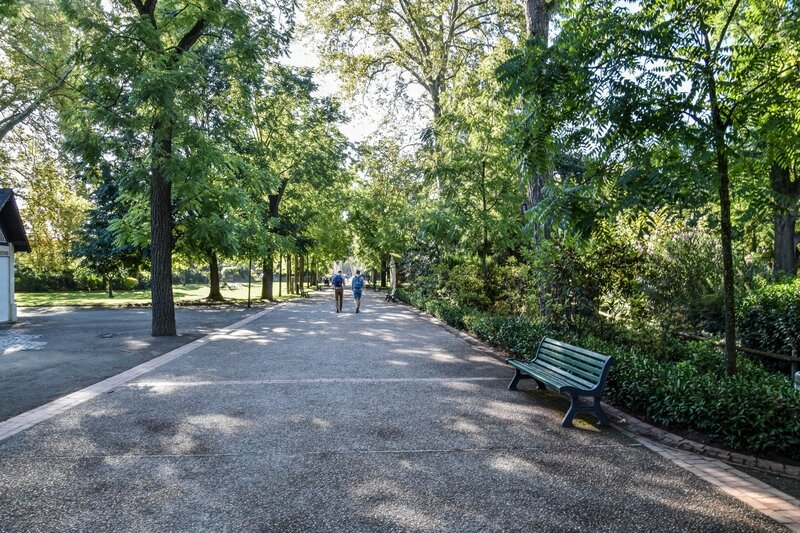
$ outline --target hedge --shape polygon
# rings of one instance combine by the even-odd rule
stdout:
[[[744,346],[770,352],[789,355],[794,348],[800,355],[800,278],[784,283],[770,284],[755,290],[742,301],[738,314],[739,336]]]

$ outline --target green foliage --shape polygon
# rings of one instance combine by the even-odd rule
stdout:
[[[392,254],[400,254],[408,247],[415,224],[415,218],[418,208],[415,204],[419,189],[418,177],[421,172],[413,158],[403,152],[400,145],[391,139],[362,143],[359,147],[359,160],[354,170],[362,176],[357,182],[357,187],[349,197],[347,223],[352,230],[355,242],[354,252],[365,264],[377,267]]]
[[[635,271],[638,297],[634,297],[629,306],[630,317],[636,324],[646,328],[648,324],[653,324],[665,335],[670,335],[677,331],[700,329],[715,332],[721,331],[723,326],[722,303],[721,250],[716,238],[712,234],[706,220],[671,215],[664,209],[638,217],[623,217],[616,223],[616,230],[622,240],[632,246],[636,246],[639,257]]]
[[[72,271],[43,271],[35,270],[24,265],[17,265],[15,269],[15,290],[22,292],[36,292],[53,291],[74,290],[78,288],[73,275]]]
[[[770,352],[790,355],[794,349],[800,355],[800,278],[779,283],[771,283],[755,290],[743,299],[739,310],[740,324],[740,336],[742,344],[747,347]]]
[[[100,277],[84,268],[79,268],[74,272],[73,276],[75,283],[73,289],[83,291],[98,290],[106,288],[103,278]],[[29,292],[40,292],[42,289],[35,290],[29,289]],[[64,290],[62,289],[49,289],[52,290]]]
[[[81,187],[68,173],[59,160],[52,156],[53,144],[43,136],[15,135],[15,140],[20,141],[16,147],[17,157],[7,165],[0,165],[0,186],[14,188],[20,208],[20,213],[32,251],[25,254],[19,254],[15,260],[19,266],[28,268],[42,275],[44,280],[50,272],[71,272],[75,266],[69,254],[72,243],[76,238],[85,219],[85,212],[90,203],[83,197]]]
[[[113,223],[124,216],[124,203],[119,201],[119,191],[113,179],[105,169],[103,175],[103,183],[91,194],[95,206],[89,210],[88,217],[77,238],[73,241],[71,255],[77,258],[82,266],[92,272],[102,280],[113,280],[127,272],[134,272],[145,262],[146,252],[129,244],[120,244],[121,239],[113,229]]]
[[[741,358],[738,363],[739,372],[734,376],[725,376],[720,351],[711,345],[696,343],[691,357],[677,363],[665,363],[650,356],[623,352],[615,354],[615,367],[609,378],[608,397],[612,402],[629,407],[661,425],[698,429],[723,446],[752,452],[777,454],[796,459],[800,456],[797,449],[800,442],[800,395],[785,376],[769,373],[758,365]]]
[[[136,288],[139,284],[139,280],[134,277],[125,277],[120,280],[119,284],[119,288],[123,290],[132,290]]]
[[[469,313],[464,317],[465,329],[474,335],[519,357],[529,357],[536,349],[541,339],[546,333],[546,329],[536,323],[522,317],[509,317],[488,313]]]
[[[456,305],[481,309],[487,309],[492,302],[487,295],[486,281],[481,274],[479,265],[469,262],[446,262],[439,268],[440,294],[444,295]]]
[[[500,315],[531,314],[530,287],[529,279],[531,276],[530,269],[527,263],[521,262],[514,256],[510,256],[503,264],[496,265],[491,274],[489,293],[493,303],[492,310]]]
[[[77,56],[81,53],[80,40],[77,29],[67,24],[55,1],[13,1],[1,0],[0,5],[0,142],[9,141],[13,145],[20,141],[10,138],[12,133],[35,130],[53,136],[53,111],[68,102],[64,97],[69,94],[68,81],[74,68]],[[91,43],[82,43],[85,47]]]
[[[507,0],[499,0],[462,4],[455,0],[436,0],[428,2],[395,3],[390,1],[356,0],[344,3],[314,1],[307,3],[306,18],[320,36],[319,43],[324,65],[337,71],[347,91],[374,85],[385,92],[387,98],[411,104],[408,93],[411,80],[423,88],[427,97],[422,105],[417,101],[417,107],[428,106],[436,119],[441,113],[440,97],[446,92],[449,81],[460,71],[473,65],[491,43],[506,30],[521,36],[518,6]]]

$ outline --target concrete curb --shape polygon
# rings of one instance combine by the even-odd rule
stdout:
[[[800,467],[768,460],[736,452],[732,452],[684,438],[644,422],[604,402],[602,407],[610,416],[613,426],[620,431],[652,440],[669,447],[720,460],[731,465],[738,465],[788,477],[800,479]],[[408,304],[401,302],[405,306],[430,322],[436,324],[460,338],[483,353],[489,354],[502,361],[511,356],[502,352],[471,335],[448,324]]]

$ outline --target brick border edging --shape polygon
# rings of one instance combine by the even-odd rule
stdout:
[[[730,464],[743,466],[793,478],[800,479],[800,467],[768,460],[736,452],[732,452],[684,438],[644,422],[604,402],[602,406],[616,421],[611,423],[616,429],[651,439],[670,447],[717,459]],[[506,354],[475,337],[405,302],[399,302],[424,318],[457,336],[480,351],[489,354],[502,361],[511,354]]]

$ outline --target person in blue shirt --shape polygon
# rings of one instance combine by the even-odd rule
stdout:
[[[356,270],[356,276],[353,277],[351,284],[355,306],[355,312],[359,314],[363,287],[364,285],[364,278],[360,275],[360,270]]]
[[[341,270],[339,270],[338,273],[333,276],[332,281],[334,288],[335,297],[336,305],[336,312],[338,313],[342,311],[343,299],[345,280]]]

